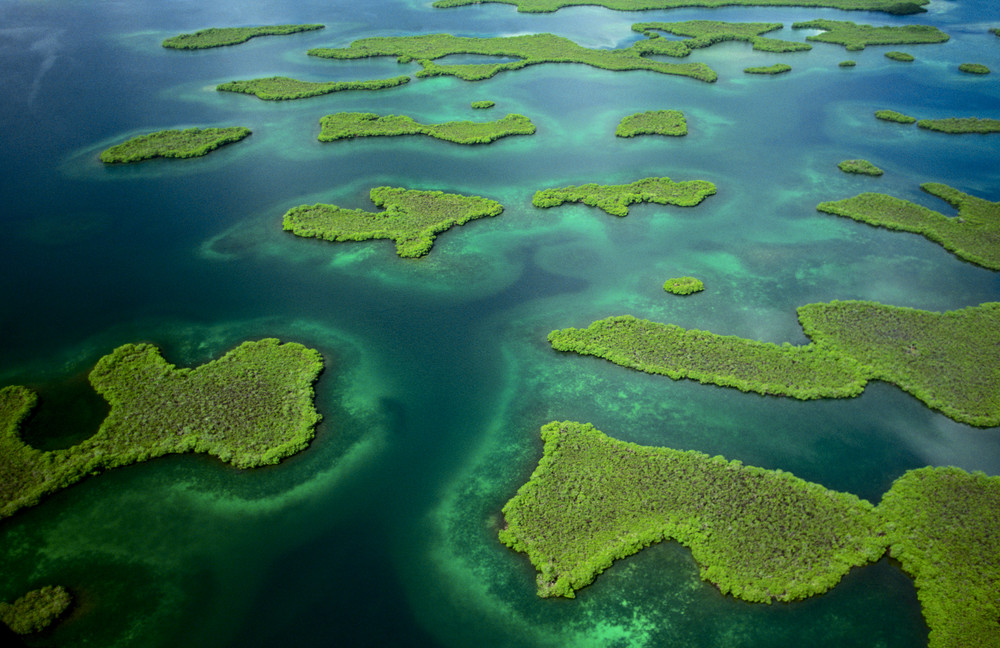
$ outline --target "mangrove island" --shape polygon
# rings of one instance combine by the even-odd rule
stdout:
[[[731,41],[742,41],[751,43],[754,50],[779,53],[806,51],[812,49],[810,44],[762,37],[761,34],[782,29],[782,23],[734,23],[704,20],[693,20],[684,22],[650,22],[633,24],[632,29],[647,36],[650,40],[637,42],[633,47],[644,54],[656,54],[683,57],[689,55],[692,49],[708,47],[717,43]],[[659,38],[658,30],[680,36],[689,36],[684,40],[670,40]]]
[[[163,130],[133,138],[107,149],[100,154],[100,160],[106,164],[125,163],[133,163],[155,158],[186,158],[201,157],[226,144],[240,141],[251,134],[250,129],[243,127],[228,127],[226,128],[193,128],[182,130]]]
[[[838,164],[838,168],[843,172],[848,173],[875,176],[880,176],[884,174],[883,170],[865,159],[851,159],[842,161]]]
[[[678,110],[659,110],[638,113],[624,117],[616,128],[615,135],[619,137],[631,137],[650,134],[672,136],[683,136],[688,134],[686,120],[682,112]]]
[[[321,131],[318,137],[320,141],[327,142],[358,137],[415,135],[419,134],[459,144],[487,144],[510,135],[529,135],[535,133],[535,126],[525,115],[509,114],[499,120],[487,122],[455,121],[438,124],[422,124],[405,115],[392,115],[382,116],[372,113],[341,112],[324,116],[320,119]]]
[[[366,90],[376,90],[396,87],[408,83],[410,78],[404,75],[390,78],[365,81],[341,82],[309,82],[281,76],[229,82],[218,85],[215,90],[254,95],[261,99],[271,101],[291,100],[318,96],[341,91]]]
[[[949,36],[934,26],[922,25],[875,26],[845,21],[818,19],[816,20],[793,23],[792,29],[811,29],[822,30],[822,33],[806,36],[806,40],[843,45],[848,50],[862,50],[869,45],[931,44],[949,41]]]
[[[0,602],[0,621],[9,627],[15,633],[21,635],[31,634],[43,630],[53,623],[69,606],[72,601],[72,597],[66,589],[60,586],[46,586],[30,591],[12,603]]]
[[[686,276],[667,279],[663,285],[663,289],[667,292],[676,295],[684,296],[700,292],[704,290],[704,284],[701,280],[694,277]]]
[[[162,42],[162,47],[186,50],[203,49],[244,43],[254,37],[270,35],[284,35],[321,29],[325,26],[321,24],[299,24],[297,25],[281,25],[254,27],[209,28],[192,33],[181,34],[167,39]]]
[[[597,207],[614,216],[624,217],[628,215],[630,205],[643,202],[689,207],[698,205],[707,197],[716,193],[716,188],[713,183],[702,180],[675,182],[668,178],[646,178],[626,185],[609,185],[589,184],[541,190],[535,193],[532,203],[535,207],[544,208],[555,207],[567,202],[581,202],[589,206]]]
[[[619,11],[641,11],[680,8],[703,7],[751,6],[756,7],[781,6],[829,8],[858,11],[876,11],[896,15],[905,15],[927,11],[922,6],[928,4],[930,0],[436,0],[432,6],[439,8],[447,8],[492,2],[516,5],[518,12],[533,13],[553,12],[563,7],[580,6],[600,6]]]

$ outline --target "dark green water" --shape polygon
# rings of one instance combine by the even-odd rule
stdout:
[[[1000,73],[1000,9],[986,0],[932,1],[929,13],[907,18],[803,9],[685,10],[627,13],[585,7],[532,16],[496,4],[437,11],[424,2],[197,2],[9,2],[0,3],[0,190],[5,236],[0,239],[0,384],[26,384],[40,392],[42,405],[25,436],[43,448],[69,445],[92,432],[103,411],[88,395],[83,378],[98,358],[125,342],[152,341],[178,366],[200,365],[247,339],[273,336],[319,348],[329,363],[315,390],[324,420],[310,449],[272,468],[240,472],[204,456],[169,457],[94,477],[0,523],[0,600],[44,584],[65,584],[77,598],[69,618],[33,642],[54,646],[740,646],[919,647],[928,636],[911,581],[889,560],[852,572],[829,594],[789,605],[748,605],[701,582],[688,550],[669,542],[617,563],[573,600],[537,599],[531,565],[495,540],[500,508],[527,478],[541,453],[538,427],[554,418],[588,421],[615,438],[716,454],[797,475],[874,501],[910,467],[950,464],[1000,475],[1000,435],[949,421],[891,385],[875,383],[858,399],[807,403],[759,396],[632,372],[599,360],[554,353],[544,339],[548,331],[622,313],[773,342],[804,343],[794,308],[810,302],[853,298],[941,311],[1000,299],[1000,275],[963,262],[920,237],[879,230],[815,212],[816,203],[879,190],[946,211],[946,206],[919,191],[920,182],[942,182],[989,200],[1000,200],[1000,135],[952,137],[875,121],[872,112],[886,107],[919,117],[1000,117],[998,76],[962,75],[957,64],[981,61]],[[473,84],[439,77],[376,93],[347,93],[278,104],[213,91],[219,82],[280,74],[314,81],[383,78],[419,69],[387,59],[336,62],[305,57],[308,47],[341,46],[366,36],[444,32],[481,36],[553,31],[589,47],[619,47],[633,41],[632,22],[706,19],[783,22],[778,38],[804,40],[789,24],[819,17],[880,24],[933,23],[953,37],[946,44],[847,51],[833,44],[786,56],[755,52],[746,44],[721,44],[691,55],[720,73],[716,84],[643,72],[613,73],[577,65],[541,65]],[[368,190],[382,184],[470,193],[501,201],[505,214],[446,232],[422,261],[400,260],[389,241],[333,245],[293,238],[280,230],[280,217],[290,206],[321,201],[369,209]],[[410,115],[424,123],[526,114],[538,125],[538,134],[469,148],[417,136],[319,144],[318,119],[337,110]],[[588,182],[621,183],[649,176],[712,180],[719,192],[694,209],[639,205],[623,220],[577,204],[539,211],[529,204],[535,189]],[[103,168],[96,154],[129,136],[163,128],[243,124],[255,132],[249,139],[200,159]],[[202,52],[173,52],[159,46],[163,37],[211,26],[322,22],[325,30]],[[690,128],[686,138],[614,138],[614,126],[627,114],[654,109],[683,109]],[[687,274],[703,278],[708,290],[687,300],[661,290],[664,278]],[[887,171],[877,179],[842,174],[837,161],[864,157]],[[742,74],[743,67],[788,61],[794,71],[772,79]],[[888,49],[906,49],[918,58],[908,65],[883,58]],[[496,100],[493,111],[473,111],[469,102]]]

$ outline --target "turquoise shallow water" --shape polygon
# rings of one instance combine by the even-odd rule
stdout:
[[[771,606],[740,602],[701,582],[688,550],[669,542],[617,563],[572,601],[537,599],[532,567],[496,541],[501,508],[530,474],[541,453],[538,427],[553,419],[585,420],[618,439],[706,452],[782,471],[875,501],[910,467],[950,464],[1000,475],[1000,434],[955,423],[890,385],[875,382],[855,400],[807,402],[769,398],[628,371],[600,360],[554,353],[544,338],[549,331],[623,313],[758,340],[805,343],[794,309],[809,302],[856,298],[941,311],[1000,299],[1000,275],[966,263],[920,237],[879,230],[816,213],[816,203],[875,190],[951,212],[918,186],[938,181],[990,200],[1000,200],[1000,135],[952,137],[875,121],[872,112],[887,107],[919,117],[1000,117],[1000,40],[985,30],[1000,25],[1000,11],[990,2],[933,0],[927,14],[906,18],[790,8],[612,12],[590,6],[531,16],[497,4],[436,11],[428,3],[384,0],[366,3],[82,2],[0,4],[0,195],[6,236],[0,239],[0,384],[26,384],[39,391],[43,405],[25,436],[41,447],[62,447],[88,435],[102,414],[83,381],[94,361],[124,342],[153,341],[178,366],[206,363],[246,339],[273,336],[319,348],[328,364],[315,390],[323,419],[311,448],[275,467],[240,472],[204,456],[169,457],[91,478],[0,524],[0,600],[50,582],[67,585],[77,598],[68,619],[32,642],[60,646],[400,645],[415,646],[924,646],[927,634],[911,580],[890,560],[852,571],[836,589],[807,601]],[[637,39],[632,22],[709,19],[784,23],[778,38],[805,39],[790,23],[819,17],[881,24],[932,23],[952,36],[946,44],[851,51],[819,43],[810,52],[778,55],[730,42],[691,54],[720,73],[716,84],[644,72],[614,73],[577,65],[541,65],[472,84],[448,78],[416,79],[400,88],[278,103],[213,91],[219,82],[279,74],[313,80],[357,80],[415,73],[419,66],[386,59],[331,61],[306,57],[309,47],[345,46],[359,37],[445,32],[476,37],[552,31],[589,47],[621,47]],[[443,233],[426,259],[399,260],[388,241],[331,245],[281,232],[280,216],[293,205],[320,202],[371,209],[367,191],[382,184],[477,194],[502,202],[505,213]],[[318,143],[319,117],[338,110],[407,114],[424,123],[526,114],[538,133],[471,148],[420,137]],[[537,189],[590,182],[622,183],[649,176],[710,180],[719,192],[694,209],[637,204],[623,220],[579,204],[538,211],[530,203]],[[96,154],[128,136],[163,128],[233,124],[252,128],[251,138],[200,159],[104,168]],[[323,22],[325,30],[200,52],[169,52],[158,45],[165,37],[205,26]],[[625,114],[654,109],[683,109],[690,129],[687,137],[615,139],[614,127]],[[704,279],[707,291],[683,300],[662,292],[664,278],[688,274]],[[845,175],[835,163],[861,156],[887,171],[880,179]],[[744,66],[791,63],[793,71],[772,79],[742,74]],[[987,63],[996,73],[979,78],[956,71],[964,61]],[[918,58],[909,65],[885,59],[888,49],[906,49]],[[489,112],[470,109],[481,98],[498,102]]]

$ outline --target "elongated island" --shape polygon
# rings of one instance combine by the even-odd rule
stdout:
[[[528,117],[518,114],[509,114],[498,120],[486,122],[455,121],[438,124],[423,124],[406,115],[388,115],[382,116],[372,113],[341,112],[324,116],[320,119],[321,131],[317,139],[327,142],[360,137],[424,135],[459,144],[487,144],[511,135],[530,135],[535,133],[535,127]]]
[[[155,158],[186,158],[201,157],[226,144],[240,141],[251,134],[250,129],[243,127],[228,127],[226,128],[192,128],[181,130],[172,129],[159,131],[135,137],[107,149],[100,154],[100,160],[106,164],[134,163]]]
[[[270,26],[210,28],[191,33],[182,34],[166,39],[162,43],[164,48],[187,50],[203,49],[240,44],[258,36],[277,35],[285,35],[321,29],[325,26],[321,24],[288,24]]]
[[[665,177],[659,178],[643,178],[630,184],[616,185],[602,185],[594,183],[541,190],[537,191],[533,197],[532,203],[535,207],[544,208],[556,207],[567,202],[578,202],[601,209],[611,215],[622,217],[628,216],[630,205],[642,202],[689,207],[698,205],[706,198],[717,193],[714,183],[702,180],[683,181],[677,182]]]

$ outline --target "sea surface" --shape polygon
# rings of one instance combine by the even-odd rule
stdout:
[[[496,3],[440,10],[423,1],[1,0],[0,13],[0,385],[24,384],[40,393],[41,404],[22,436],[40,448],[68,447],[93,433],[108,410],[85,380],[96,360],[124,342],[153,342],[177,366],[202,365],[248,339],[275,337],[320,349],[328,364],[315,389],[323,421],[310,448],[276,466],[242,472],[206,455],[171,456],[92,477],[0,522],[0,601],[47,584],[64,584],[76,599],[67,617],[31,645],[117,647],[383,646],[900,647],[926,646],[928,632],[911,579],[890,559],[852,571],[829,593],[791,604],[747,604],[702,581],[688,549],[669,541],[618,562],[571,600],[539,599],[528,559],[497,542],[502,507],[531,473],[542,452],[538,428],[552,420],[587,421],[617,439],[707,453],[786,472],[875,502],[906,469],[943,464],[1000,475],[1000,431],[957,424],[890,384],[875,382],[857,399],[802,402],[646,375],[598,359],[554,352],[545,339],[549,331],[623,314],[759,340],[805,344],[795,308],[806,303],[856,299],[940,311],[1000,300],[1000,274],[965,262],[920,236],[883,230],[816,212],[817,203],[877,190],[954,214],[918,186],[939,181],[990,201],[1000,200],[1000,135],[951,136],[875,120],[873,112],[884,107],[922,118],[1000,115],[999,4],[986,0],[931,0],[928,13],[907,17],[801,8],[691,9],[627,13],[582,6],[534,16]],[[419,70],[389,57],[339,62],[305,56],[310,47],[343,47],[362,37],[446,32],[469,37],[554,32],[590,48],[621,48],[640,38],[632,23],[700,19],[783,23],[773,37],[801,41],[814,31],[791,30],[791,23],[818,17],[882,25],[931,24],[952,36],[944,45],[871,46],[859,53],[819,42],[808,52],[773,55],[733,42],[695,51],[686,61],[706,63],[720,74],[715,84],[649,72],[611,72],[574,64],[542,64],[474,83],[445,77],[418,79],[398,88],[277,103],[213,90],[220,82],[276,75],[319,81],[380,79]],[[504,213],[442,233],[425,259],[399,259],[390,241],[332,244],[282,232],[281,215],[292,206],[320,202],[374,210],[367,192],[380,184],[479,195],[502,202]],[[493,119],[520,112],[537,124],[537,134],[468,147],[419,136],[319,143],[319,117],[339,110],[408,115],[423,123]],[[694,208],[636,204],[624,219],[576,203],[542,211],[530,205],[538,189],[588,183],[620,184],[651,176],[713,181],[719,192]],[[104,167],[99,151],[133,136],[163,128],[249,126],[253,136],[200,158]],[[325,23],[323,30],[201,51],[171,51],[159,44],[169,36],[210,26]],[[683,110],[690,132],[684,138],[613,136],[622,116],[659,108]],[[707,290],[685,299],[662,291],[665,278],[699,276]],[[886,170],[880,178],[843,174],[837,162],[861,157]],[[742,68],[780,62],[794,69],[776,77],[746,75]],[[985,63],[994,73],[978,77],[957,71],[961,62]],[[909,51],[917,61],[903,64],[883,57],[891,48]],[[492,110],[472,110],[471,101],[495,100]]]

